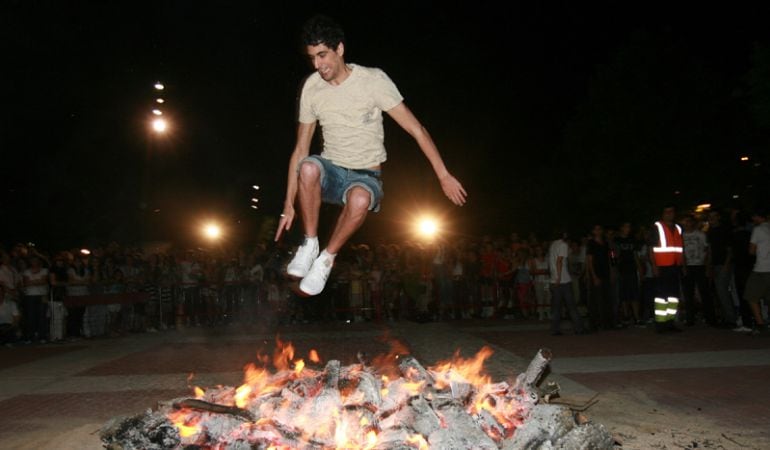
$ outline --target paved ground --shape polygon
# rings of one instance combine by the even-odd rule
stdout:
[[[456,349],[470,357],[484,345],[491,345],[496,352],[485,367],[495,380],[510,378],[521,372],[538,348],[549,347],[555,356],[549,378],[561,383],[564,401],[582,403],[598,394],[598,402],[587,411],[591,418],[606,425],[629,448],[770,448],[770,338],[745,336],[729,331],[694,327],[676,335],[657,335],[650,330],[637,328],[577,336],[550,336],[544,323],[508,321],[464,321],[422,324],[406,321],[384,325],[332,323],[263,328],[192,329],[38,346],[0,348],[0,448],[39,449],[99,449],[98,429],[106,420],[119,415],[134,414],[165,400],[190,393],[189,385],[240,385],[243,365],[256,359],[258,351],[273,351],[276,336],[293,343],[299,356],[317,348],[322,358],[351,363],[359,349],[373,355],[388,351],[387,335],[406,343],[417,357],[428,364],[450,357]]]

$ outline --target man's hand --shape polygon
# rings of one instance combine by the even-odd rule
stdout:
[[[290,229],[294,219],[295,213],[294,208],[285,208],[283,213],[281,214],[279,223],[274,240],[277,242],[280,238],[283,232]]]
[[[467,194],[465,190],[458,180],[454,178],[451,174],[448,173],[439,179],[442,189],[445,194],[452,202],[458,206],[461,206],[465,203]]]

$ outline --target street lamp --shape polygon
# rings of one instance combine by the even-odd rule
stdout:
[[[220,226],[214,223],[209,223],[204,226],[203,231],[204,236],[210,240],[215,241],[221,238],[222,234],[222,230]]]
[[[156,119],[152,121],[152,129],[158,133],[164,133],[167,129],[168,125],[165,119],[159,118]]]
[[[432,240],[438,235],[439,231],[439,227],[438,223],[435,218],[429,217],[422,217],[417,221],[416,226],[417,234],[423,238],[428,240]]]

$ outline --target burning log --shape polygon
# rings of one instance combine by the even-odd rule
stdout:
[[[426,369],[415,358],[410,355],[400,357],[399,368],[403,377],[412,382],[422,382],[427,385],[431,385],[434,383],[434,379]]]
[[[253,422],[255,419],[253,414],[249,411],[241,408],[230,406],[212,403],[200,400],[192,399],[187,398],[174,402],[172,406],[176,409],[182,409],[186,408],[196,410],[222,414],[228,414],[246,419]]]
[[[378,410],[382,402],[381,391],[380,384],[374,376],[368,372],[357,370],[351,370],[344,376],[345,384],[351,387],[349,391],[345,393],[344,406],[360,406],[372,410]]]
[[[220,387],[196,391],[197,399],[185,398],[159,403],[157,409],[131,418],[112,421],[102,429],[102,441],[111,450],[211,449],[237,450],[279,448],[320,450],[338,448],[386,450],[429,449],[517,449],[521,448],[560,449],[580,448],[609,449],[614,443],[604,427],[590,422],[582,415],[579,421],[567,407],[539,402],[558,394],[558,385],[548,384],[540,391],[537,386],[551,359],[550,351],[541,349],[513,386],[505,382],[494,383],[477,372],[492,350],[488,348],[471,360],[463,360],[457,353],[451,362],[427,369],[412,356],[401,357],[398,366],[402,376],[392,380],[371,368],[360,354],[359,363],[342,368],[338,360],[330,360],[322,371],[315,371],[287,360],[276,374],[252,366],[247,370],[246,383],[238,388]]]
[[[478,425],[471,416],[467,414],[464,407],[457,403],[453,402],[447,404],[439,410],[444,422],[448,425],[441,428],[430,435],[428,440],[432,447],[443,449],[492,449],[497,450],[498,446]]]
[[[534,387],[542,376],[547,368],[552,358],[552,352],[548,349],[540,349],[530,363],[526,371],[518,376],[517,382],[527,387]]]

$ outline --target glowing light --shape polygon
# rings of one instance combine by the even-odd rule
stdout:
[[[158,118],[159,119],[155,119],[152,123],[152,126],[155,131],[159,133],[164,133],[167,129],[167,123],[164,119]]]
[[[749,157],[747,156],[741,156],[740,159],[742,161],[749,161]]]
[[[711,204],[709,203],[703,203],[705,204],[700,204],[696,206],[695,211],[699,213],[702,212],[711,208]]]
[[[152,112],[154,115],[161,116],[163,114],[161,110],[157,109],[153,109]]]
[[[154,84],[154,88],[157,90],[161,91],[165,89],[165,87],[161,82],[157,82]]]
[[[254,188],[252,189],[259,190],[260,188],[260,186],[256,185],[251,186]]]
[[[166,101],[162,98],[157,98],[156,101],[158,104],[162,104]]]
[[[252,209],[256,209],[254,210],[258,209],[258,206],[257,205],[250,205]]]
[[[253,202],[257,202],[260,200],[257,198],[252,198],[251,201]]]
[[[299,376],[305,366],[304,360],[300,359],[299,360],[295,362],[295,364],[294,373]]]
[[[430,239],[434,238],[437,234],[439,230],[438,224],[436,220],[428,217],[424,217],[418,221],[417,226],[417,230],[420,235],[425,238]]]
[[[90,250],[86,249],[81,249],[80,252],[82,255],[89,255],[91,254]]]
[[[216,224],[211,223],[204,226],[203,232],[205,236],[210,239],[215,240],[221,238],[222,231],[220,227]]]

